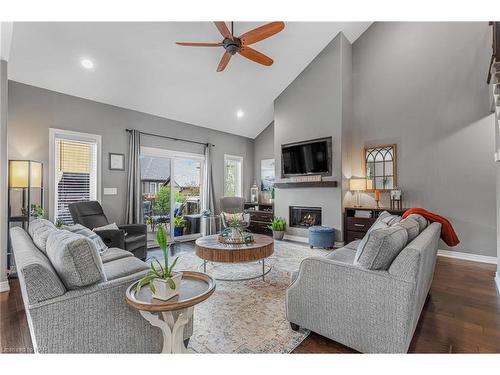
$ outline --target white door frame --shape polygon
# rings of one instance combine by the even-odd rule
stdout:
[[[102,157],[102,139],[101,135],[54,128],[49,128],[49,220],[54,221],[56,209],[56,201],[55,197],[56,191],[55,171],[56,149],[56,138],[86,142],[91,143],[95,143],[97,148],[96,167],[96,198],[99,203],[101,203]]]

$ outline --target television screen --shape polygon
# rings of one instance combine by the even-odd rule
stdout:
[[[316,140],[286,145],[282,145],[282,173],[283,177],[295,175],[318,174],[327,175],[331,175],[331,138],[327,138],[325,139]]]

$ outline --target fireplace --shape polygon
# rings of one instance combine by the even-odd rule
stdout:
[[[291,227],[306,228],[317,225],[321,225],[322,217],[322,212],[321,207],[313,207],[293,206],[289,206],[289,226]]]

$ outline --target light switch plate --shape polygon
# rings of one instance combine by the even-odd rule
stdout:
[[[104,192],[103,190],[104,195],[117,195],[117,188],[104,188]]]
[[[499,162],[500,160],[500,151],[496,152],[495,152],[494,156],[495,162]]]

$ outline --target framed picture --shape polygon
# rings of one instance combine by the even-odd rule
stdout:
[[[275,180],[275,159],[262,159],[261,162],[261,191],[266,192],[271,191]]]
[[[109,153],[109,170],[115,170],[124,171],[125,169],[125,154]]]

